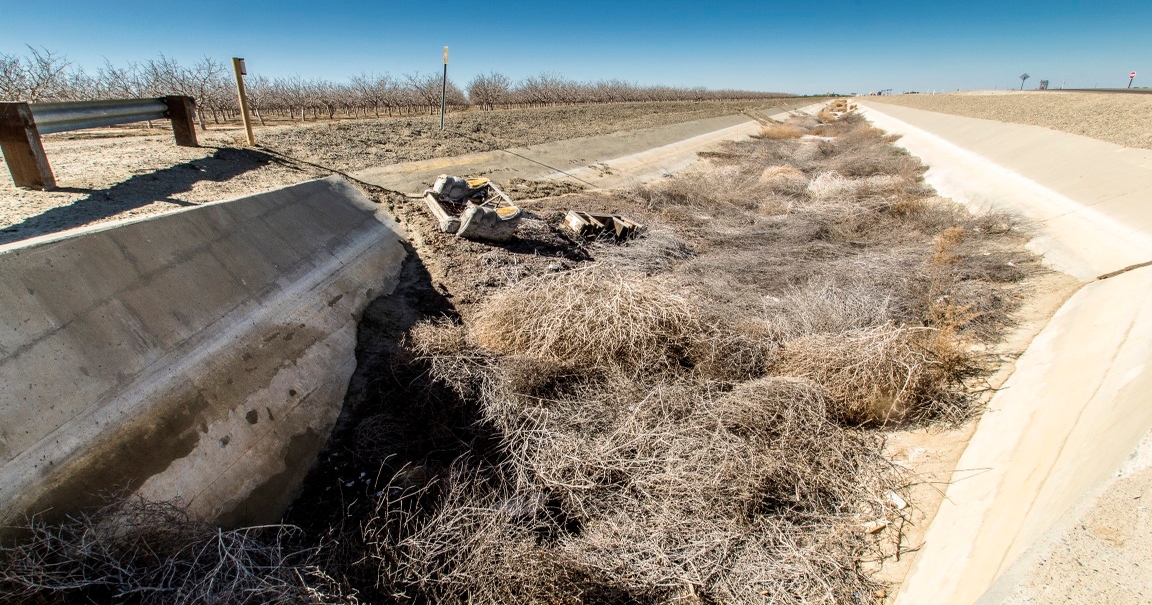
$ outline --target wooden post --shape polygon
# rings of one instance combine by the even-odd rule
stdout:
[[[254,136],[249,114],[249,108],[243,78],[246,72],[243,58],[232,58],[235,75],[240,109],[242,118],[246,133],[248,145],[255,146]]]
[[[194,108],[194,99],[186,96],[166,96],[161,99],[168,107],[168,117],[170,118],[177,146],[198,147],[195,127]]]
[[[49,190],[55,188],[56,184],[28,103],[17,103],[0,103],[0,151],[2,151],[15,185],[21,187]]]

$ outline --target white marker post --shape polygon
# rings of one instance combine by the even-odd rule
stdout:
[[[444,46],[443,53],[443,61],[444,65],[443,69],[442,90],[441,105],[440,130],[443,131],[445,127],[446,94],[446,84],[448,64],[448,46]]]
[[[246,133],[248,146],[254,146],[254,136],[249,114],[249,110],[245,87],[243,80],[243,76],[247,74],[245,62],[244,58],[232,58],[235,75],[240,109],[242,118]]]
[[[1129,89],[1130,89],[1133,81],[1137,74],[1137,72],[1135,71],[1131,71],[1129,77],[1129,81],[1127,87]]]

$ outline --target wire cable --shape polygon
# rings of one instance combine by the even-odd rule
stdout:
[[[445,129],[447,131],[478,143],[485,145],[490,147],[486,151],[501,151],[539,165],[554,171],[565,175],[575,180],[594,188],[597,186],[566,171],[510,150],[460,131],[452,129]]]

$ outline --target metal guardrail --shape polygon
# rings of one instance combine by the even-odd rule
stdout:
[[[198,147],[193,119],[194,113],[194,99],[183,96],[167,96],[159,98],[110,100],[30,104],[26,103],[0,103],[0,146],[14,182],[19,187],[50,189],[55,188],[55,181],[39,135],[142,121],[171,119],[176,145]]]
[[[73,102],[41,103],[29,105],[39,133],[46,134],[141,121],[161,120],[167,117],[168,105],[159,99],[132,99]]]

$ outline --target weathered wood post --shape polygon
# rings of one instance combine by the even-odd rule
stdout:
[[[166,96],[161,99],[168,107],[168,117],[170,118],[177,146],[198,147],[198,143],[195,128],[195,120],[194,101],[191,97],[183,96]]]
[[[21,102],[0,103],[0,146],[14,182],[15,186],[47,190],[55,188],[56,184],[47,158],[29,104]]]
[[[255,146],[254,136],[249,114],[249,106],[243,76],[247,74],[245,62],[243,58],[232,58],[238,95],[238,101],[243,123],[246,133],[247,142],[249,146]]]

